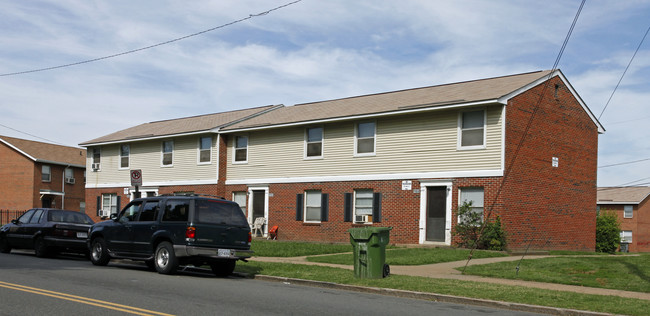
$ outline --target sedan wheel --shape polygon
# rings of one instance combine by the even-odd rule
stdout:
[[[8,241],[4,237],[0,237],[0,253],[10,253],[11,249],[11,248]]]
[[[159,244],[156,249],[155,256],[155,267],[157,271],[161,274],[174,274],[178,267],[178,261],[175,255],[172,244],[168,242],[164,241]]]
[[[36,237],[38,238],[34,241],[34,245],[35,255],[40,258],[48,257],[50,254],[49,250],[48,250],[43,238],[44,237]]]

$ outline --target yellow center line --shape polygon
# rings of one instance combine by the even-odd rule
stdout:
[[[139,315],[150,315],[173,316],[172,314],[168,314],[119,304],[84,297],[58,292],[10,283],[0,281],[0,287],[26,292],[32,293],[55,298],[82,303],[85,304],[109,309]]]

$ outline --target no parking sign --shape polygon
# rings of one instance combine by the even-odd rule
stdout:
[[[135,170],[130,170],[131,185],[134,186],[142,186],[142,174],[141,169],[137,169]]]

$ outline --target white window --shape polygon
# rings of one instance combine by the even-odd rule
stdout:
[[[66,168],[64,171],[65,177],[65,183],[72,184],[76,183],[75,182],[74,173],[74,169],[70,168]]]
[[[51,182],[51,167],[48,165],[43,165],[42,168],[42,181],[45,182]]]
[[[621,231],[620,234],[621,239],[621,243],[632,243],[632,231]]]
[[[483,221],[484,207],[484,188],[462,188],[460,194],[460,203],[461,205],[467,202],[471,202],[472,206],[471,205],[472,212],[479,214],[481,221]],[[459,222],[464,222],[463,218],[459,218]]]
[[[114,214],[118,212],[117,207],[117,194],[102,194],[102,204],[101,208],[100,213],[99,215],[103,217],[108,217],[112,214]]]
[[[476,111],[460,112],[459,127],[459,148],[468,149],[481,148],[485,148],[485,110],[480,110]]]
[[[101,148],[93,148],[92,163],[95,164],[99,164],[101,159]]]
[[[306,128],[306,141],[305,148],[306,154],[305,154],[307,158],[322,158],[323,154],[322,155],[323,145],[323,128],[320,127],[316,128]]]
[[[375,155],[375,146],[376,124],[373,122],[365,122],[363,123],[359,123],[356,125],[355,140],[355,155]]]
[[[321,222],[321,204],[322,198],[321,191],[315,190],[311,190],[309,191],[305,191],[305,206],[304,208],[305,212],[304,216],[305,222]]]
[[[212,137],[201,137],[199,140],[199,163],[209,163],[211,162],[212,150]]]
[[[235,202],[239,205],[243,212],[246,217],[247,213],[247,192],[243,191],[241,192],[233,192],[233,201]]]
[[[354,223],[368,223],[372,222],[373,200],[373,190],[365,189],[355,190],[354,209]]]
[[[246,136],[235,136],[234,162],[239,163],[243,163],[247,162],[248,154],[247,148],[248,146],[248,137]]]
[[[624,208],[624,218],[633,218],[633,205],[625,205]]]
[[[173,154],[174,146],[173,141],[163,141],[162,146],[162,165],[165,166],[172,166],[173,162]]]
[[[120,148],[120,167],[121,169],[125,169],[129,168],[130,150],[130,145],[121,145]]]

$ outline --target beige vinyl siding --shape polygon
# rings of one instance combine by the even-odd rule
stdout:
[[[304,159],[304,133],[306,126],[300,126],[249,132],[248,164],[232,164],[232,141],[233,137],[229,137],[228,156],[228,180],[271,178],[358,175],[485,170],[499,170],[501,166],[502,106],[487,107],[486,149],[472,150],[458,150],[458,126],[459,114],[458,110],[437,111],[415,114],[383,117],[373,120],[376,124],[376,154],[372,156],[354,157],[354,124],[364,121],[349,121],[320,125],[324,128],[323,149],[323,159]]]
[[[91,168],[87,173],[87,185],[92,186],[114,184],[130,184],[130,169],[142,169],[144,187],[149,183],[170,183],[182,181],[208,181],[217,179],[218,158],[216,144],[216,135],[212,135],[212,159],[210,164],[198,164],[198,148],[200,135],[129,143],[131,148],[129,169],[118,170],[120,144],[101,146],[101,172],[92,172]],[[163,167],[161,162],[162,148],[162,142],[168,140],[174,140],[173,163],[171,167]],[[90,166],[93,157],[89,157],[86,165]]]

